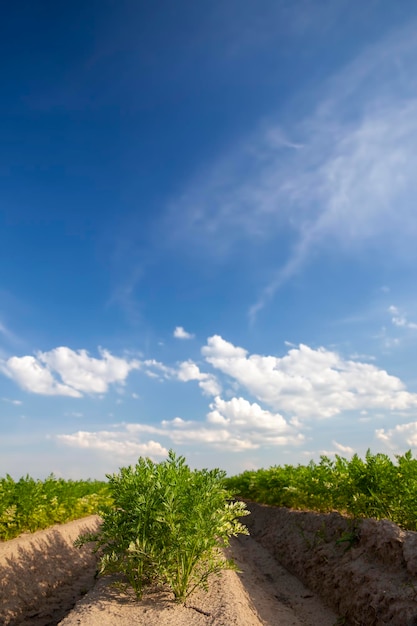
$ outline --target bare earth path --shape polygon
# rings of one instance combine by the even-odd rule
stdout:
[[[231,571],[223,572],[220,577],[212,579],[209,592],[199,591],[191,596],[186,606],[173,604],[172,593],[150,592],[139,603],[132,594],[124,597],[103,579],[95,587],[60,624],[64,626],[106,626],[139,624],[149,626],[311,626],[333,626],[338,617],[327,608],[293,576],[275,562],[268,552],[250,537],[243,537],[233,543],[232,554],[241,571],[240,575]]]
[[[250,537],[242,537],[233,542],[232,553],[241,573],[227,571],[212,580],[209,592],[199,591],[192,595],[186,606],[175,604],[171,592],[149,591],[139,603],[132,594],[123,594],[110,584],[110,579],[101,579],[94,584],[95,563],[87,546],[81,551],[72,547],[72,543],[76,536],[97,524],[97,518],[92,517],[22,537],[0,545],[0,623],[6,626],[57,626],[129,626],[133,624],[151,626],[312,626],[333,626],[338,617],[323,605],[320,600],[276,562],[266,550]]]
[[[238,576],[258,615],[261,623],[270,626],[334,626],[337,621],[338,617],[332,610],[325,606],[318,596],[313,593],[274,559],[268,551],[252,538],[247,536],[242,536],[233,541],[232,552],[233,558],[241,571]]]

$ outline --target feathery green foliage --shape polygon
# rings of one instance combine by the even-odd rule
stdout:
[[[177,457],[171,450],[167,460],[158,464],[141,457],[135,466],[121,468],[119,473],[108,476],[113,503],[101,511],[103,523],[98,533],[82,535],[77,541],[76,546],[93,540],[101,556],[100,573],[123,573],[139,599],[146,584],[166,584],[171,588],[177,600],[183,602],[198,587],[207,588],[208,577],[226,568],[232,568],[233,564],[224,558],[221,549],[229,545],[230,537],[241,533],[248,534],[247,528],[240,523],[239,518],[249,513],[243,503],[231,501],[232,495],[224,486],[225,473],[219,469],[209,470],[192,470],[186,465],[184,457]]]
[[[349,460],[336,455],[334,461],[323,455],[318,463],[311,462],[306,466],[300,465],[296,466],[286,465],[251,471],[226,479],[226,486],[242,498],[266,504],[297,509],[305,509],[323,512],[337,511],[359,518],[389,519],[405,529],[417,531],[417,460],[412,457],[411,451],[396,456],[396,463],[383,453],[373,454],[368,450],[364,460],[355,455]]]
[[[36,480],[27,475],[15,482],[9,474],[4,478],[0,478],[0,540],[8,540],[15,537],[24,532],[33,532],[37,530],[46,528],[57,523],[63,523],[96,513],[101,505],[111,502],[107,483],[100,481],[82,480],[76,481],[60,479],[51,474],[45,481]]]

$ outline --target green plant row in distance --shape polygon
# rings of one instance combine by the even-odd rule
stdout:
[[[307,465],[290,465],[278,466],[252,471],[246,471],[239,475],[226,479],[226,485],[239,497],[260,503],[302,510],[310,510],[324,513],[334,511],[357,518],[388,519],[404,529],[417,531],[417,459],[413,458],[411,451],[396,456],[394,462],[389,456],[379,453],[373,455],[369,449],[363,460],[356,454],[349,460],[337,455],[334,460],[322,455],[318,464],[312,461]]]
[[[9,540],[25,532],[34,532],[58,523],[63,523],[84,517],[98,512],[100,507],[110,503],[110,498],[108,485],[105,481],[82,480],[74,481],[57,478],[52,474],[43,481],[34,479],[29,476],[23,477],[16,481],[8,475],[4,478],[0,478],[0,541]]]

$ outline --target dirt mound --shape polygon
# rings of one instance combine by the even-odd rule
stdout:
[[[381,521],[371,520],[354,521],[337,513],[323,515],[247,503],[252,514],[245,519],[252,536],[271,552],[274,557],[316,593],[344,619],[344,624],[354,626],[417,626],[417,533],[404,531],[394,524],[386,520]]]
[[[247,503],[252,514],[244,519],[251,533],[250,537],[242,536],[232,542],[231,550],[240,572],[227,571],[211,581],[209,593],[199,592],[192,596],[186,606],[175,604],[172,592],[151,589],[139,603],[131,593],[124,594],[111,585],[110,577],[95,582],[96,561],[89,546],[78,550],[72,545],[79,533],[94,530],[100,521],[95,516],[15,539],[0,545],[0,623],[6,626],[57,626],[106,626],[140,624],[148,626],[325,626],[417,626],[417,533],[404,531],[388,521],[365,520],[357,523],[338,514],[322,515]]]
[[[95,581],[96,560],[87,546],[82,550],[75,549],[72,543],[79,533],[96,527],[99,520],[93,517],[22,537],[0,545],[0,623],[6,626],[30,625],[41,626],[106,626],[140,624],[148,626],[277,626],[305,626],[309,624],[332,626],[338,617],[329,610],[296,578],[292,576],[271,557],[270,553],[250,537],[243,536],[233,542],[231,553],[242,572],[224,571],[219,578],[211,578],[209,593],[200,591],[192,595],[185,606],[175,604],[172,593],[161,590],[152,590],[146,593],[142,601],[138,602],[132,593],[122,593],[111,584],[115,581],[110,577]]]
[[[98,527],[99,519],[96,515],[62,525],[57,525],[45,530],[23,535],[17,538],[0,544],[0,624],[7,626],[22,625],[41,626],[57,623],[95,583],[96,560],[92,555],[91,546],[84,546],[81,550],[73,548],[73,542],[81,532],[94,531]]]

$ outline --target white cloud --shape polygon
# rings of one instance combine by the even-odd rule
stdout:
[[[291,349],[284,357],[266,356],[254,354],[249,356],[247,351],[226,341],[221,337],[216,335],[209,338],[206,346],[202,348],[202,353],[211,365],[239,383],[242,387],[258,400],[275,410],[290,415],[293,419],[318,418],[330,418],[344,411],[359,411],[363,409],[406,410],[417,407],[417,395],[406,391],[404,384],[397,378],[371,364],[345,360],[335,352],[320,348],[316,350],[301,344],[298,349]]]
[[[173,335],[175,338],[185,340],[194,338],[195,335],[188,332],[181,326],[177,326],[174,331]]]
[[[209,422],[214,424],[233,425],[242,428],[255,428],[261,431],[267,430],[276,433],[281,433],[290,432],[291,430],[284,418],[279,414],[274,414],[261,408],[256,402],[252,404],[242,397],[236,398],[226,401],[217,396],[212,404],[210,404],[210,411],[207,417]]]
[[[209,424],[226,429],[232,434],[244,437],[251,442],[253,448],[263,445],[274,445],[278,446],[289,445],[296,446],[304,441],[304,437],[295,426],[288,424],[282,415],[265,410],[258,403],[252,403],[241,397],[235,397],[227,401],[217,396],[210,405],[211,410],[206,417]]]
[[[187,382],[196,380],[204,395],[209,395],[214,396],[221,393],[221,386],[213,374],[201,372],[197,364],[190,359],[181,363],[176,367],[170,367],[154,359],[150,359],[143,362],[146,369],[144,370],[146,375],[152,378],[157,378],[161,380],[178,380],[182,382]]]
[[[177,375],[179,380],[185,382],[193,380],[201,380],[205,375],[201,373],[198,366],[192,361],[188,360],[189,361],[182,362],[179,367]]]
[[[80,397],[85,393],[105,393],[111,383],[123,384],[130,371],[140,367],[139,361],[134,360],[130,361],[115,357],[105,350],[99,350],[101,359],[90,357],[85,350],[74,351],[66,347],[60,347],[48,352],[38,352],[36,356],[12,357],[0,363],[1,371],[16,382],[24,389],[29,392],[46,395],[61,395],[73,397]]]
[[[106,431],[93,432],[79,431],[77,433],[69,435],[58,435],[57,440],[69,446],[84,449],[96,450],[101,452],[105,452],[123,459],[135,459],[141,456],[153,458],[158,457],[165,457],[169,451],[158,443],[151,440],[145,443],[130,441],[126,438],[126,433]]]
[[[190,445],[196,446],[200,444],[220,450],[234,452],[258,449],[262,446],[300,446],[304,441],[303,433],[298,432],[298,428],[288,424],[280,414],[270,412],[261,408],[259,404],[249,402],[243,398],[233,398],[227,401],[217,396],[212,402],[205,422],[185,420],[178,416],[171,420],[164,419],[157,425],[142,423],[117,424],[114,431],[101,431],[97,433],[79,432],[74,435],[60,435],[59,440],[66,444],[105,450],[126,451],[126,454],[142,453],[142,437],[147,436],[169,442],[175,446]],[[160,450],[165,450],[168,445],[157,444],[152,440],[152,445],[158,445]]]
[[[177,373],[178,380],[185,382],[193,380],[198,380],[199,387],[202,389],[204,395],[215,396],[221,393],[221,387],[215,376],[200,371],[199,367],[193,361],[189,360],[184,362],[180,363]]]
[[[417,324],[413,322],[408,321],[407,317],[400,313],[399,309],[396,306],[392,305],[388,308],[388,312],[392,315],[392,323],[394,326],[401,327],[413,330],[417,330]]]
[[[404,451],[404,449],[417,448],[417,421],[401,424],[399,424],[390,429],[376,429],[375,434],[377,439],[382,442],[390,449]]]
[[[22,401],[20,400],[16,400],[2,397],[4,398],[1,399],[5,402],[15,405],[22,405]]]
[[[337,448],[338,452],[343,452],[341,453],[346,454],[353,455],[355,451],[354,450],[353,448],[349,446],[343,445],[334,440],[332,442],[335,447]]]
[[[148,359],[142,362],[146,369],[144,371],[146,375],[152,378],[160,378],[169,380],[175,377],[175,369],[167,366],[161,362],[154,359]]]
[[[116,432],[102,431],[95,433],[80,431],[72,435],[58,435],[58,440],[67,445],[83,448],[87,448],[134,456],[163,456],[167,455],[167,449],[163,445],[152,440],[146,444],[140,442],[141,434],[150,434],[167,439],[176,446],[190,444],[204,444],[219,449],[230,451],[239,451],[258,448],[260,446],[247,437],[242,437],[239,433],[235,435],[225,428],[211,428],[197,422],[186,422],[178,418],[170,421],[164,420],[159,427],[145,424],[133,424],[125,425],[125,430]]]
[[[200,388],[202,389],[204,395],[209,396],[215,396],[221,393],[222,389],[221,385],[213,375],[207,374],[205,378],[198,383]]]
[[[65,383],[81,392],[94,393],[103,393],[107,391],[109,384],[114,383],[123,384],[131,369],[139,369],[139,361],[129,361],[116,357],[106,350],[99,349],[100,359],[90,357],[86,350],[74,351],[65,347],[59,347],[49,352],[37,354],[38,359],[45,364],[53,371],[57,372]]]
[[[173,423],[165,422],[165,434],[175,445],[194,444],[203,444],[214,447],[218,449],[230,451],[239,451],[258,448],[259,444],[251,437],[242,433],[223,427],[212,427],[196,422],[188,424],[186,428],[182,427],[178,428],[178,423]]]
[[[1,370],[7,376],[15,381],[20,387],[26,391],[38,394],[47,395],[60,395],[80,398],[82,394],[74,388],[60,383],[56,381],[48,367],[44,366],[33,356],[25,356],[23,357],[12,357],[0,364]]]

